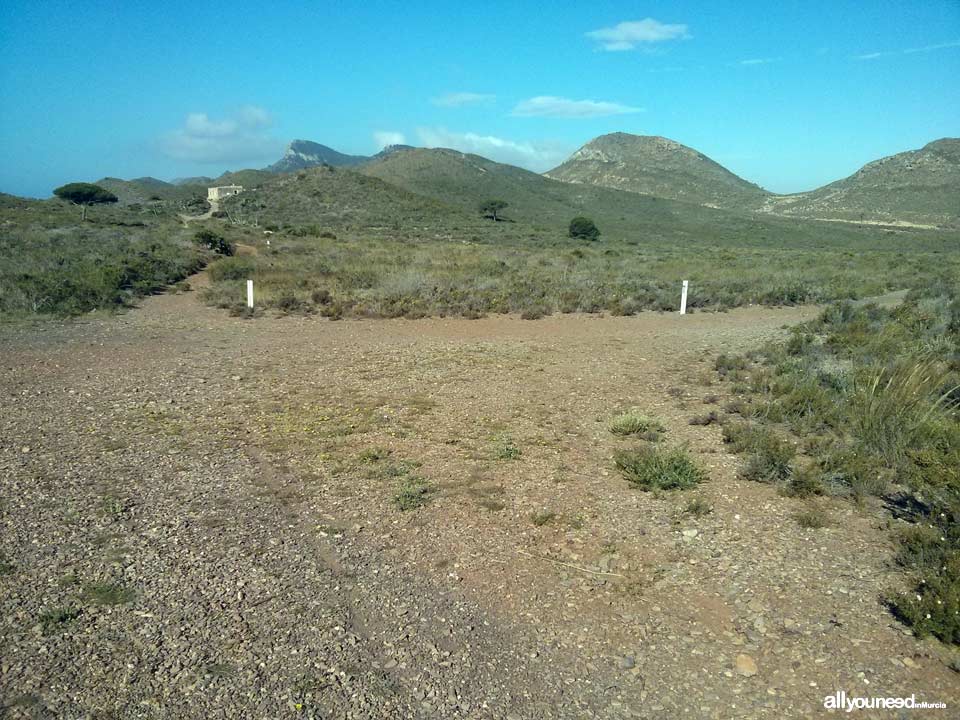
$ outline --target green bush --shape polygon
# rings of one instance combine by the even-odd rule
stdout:
[[[201,229],[195,233],[193,240],[196,244],[212,251],[220,255],[229,256],[234,255],[235,251],[234,245],[218,234],[208,229]]]
[[[960,643],[960,415],[958,381],[953,360],[960,346],[950,335],[960,293],[960,283],[953,281],[910,293],[902,305],[888,308],[842,302],[825,309],[816,320],[792,332],[790,338],[763,350],[765,379],[757,383],[758,370],[746,390],[756,393],[750,404],[757,423],[727,423],[723,437],[737,451],[749,453],[744,475],[753,479],[779,483],[786,494],[798,497],[846,493],[858,499],[870,495],[881,496],[913,525],[898,534],[898,562],[909,574],[910,592],[891,591],[886,598],[891,611],[921,636],[931,634],[946,642]],[[814,430],[818,434],[802,444],[810,459],[801,470],[791,469],[794,449],[778,436],[788,428],[801,437]],[[820,511],[807,511],[795,516],[800,525],[811,528],[824,525]]]
[[[645,491],[666,490],[683,490],[692,488],[706,480],[706,474],[691,458],[686,448],[678,447],[668,450],[661,449],[655,446],[646,446],[637,449],[617,451],[614,457],[615,465],[630,485]]]
[[[747,460],[741,474],[744,478],[758,482],[773,483],[784,482],[790,478],[792,471],[791,463],[796,453],[795,448],[775,435],[773,431],[763,426],[740,423],[728,423],[723,430],[724,441],[732,446],[734,452],[747,453]]]
[[[666,432],[666,428],[661,421],[645,414],[635,407],[614,417],[609,426],[610,433],[623,436],[634,435],[657,435]]]
[[[594,241],[598,240],[600,236],[600,232],[592,219],[582,216],[577,216],[571,220],[568,230],[569,237]]]
[[[425,505],[430,501],[436,489],[425,480],[417,477],[410,477],[405,480],[394,497],[394,500],[398,508],[402,511],[406,511],[416,509]]]
[[[211,279],[216,282],[242,280],[249,279],[255,275],[256,265],[252,258],[239,256],[240,257],[228,257],[211,264],[209,268],[209,272]]]

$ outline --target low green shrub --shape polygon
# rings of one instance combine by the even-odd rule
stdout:
[[[749,453],[743,475],[758,480],[778,483],[785,494],[803,498],[824,494],[847,494],[858,500],[877,495],[912,525],[898,533],[898,562],[909,575],[910,592],[892,591],[885,597],[892,612],[919,635],[932,635],[946,642],[960,643],[960,407],[956,357],[960,356],[960,339],[950,334],[960,303],[960,284],[954,276],[950,281],[910,293],[902,305],[887,308],[843,302],[826,308],[816,320],[793,331],[787,341],[769,346],[762,352],[764,381],[756,382],[757,369],[745,390],[754,396],[736,408],[756,421],[725,424],[723,436],[735,451]],[[795,449],[779,437],[788,429],[803,439],[801,445],[809,459],[798,470],[792,467]],[[819,528],[829,521],[820,509],[806,509],[794,517],[804,528]],[[725,358],[717,366],[728,367]]]
[[[677,447],[667,450],[652,446],[646,446],[635,449],[617,451],[614,456],[615,465],[630,485],[644,491],[669,490],[683,490],[692,488],[706,480],[706,474],[694,461],[685,447]]]
[[[436,492],[436,488],[422,478],[416,477],[407,477],[394,497],[394,500],[398,508],[402,511],[406,511],[413,510],[428,504]]]
[[[218,282],[249,279],[254,276],[256,269],[255,261],[251,257],[238,256],[233,257],[228,257],[211,264],[209,267],[209,275],[214,282]]]
[[[747,459],[741,474],[744,478],[764,483],[779,483],[788,480],[792,472],[791,463],[796,453],[794,446],[778,437],[773,431],[764,426],[746,423],[727,423],[723,429],[723,438],[735,453],[747,453]]]
[[[208,229],[201,229],[194,234],[193,238],[193,242],[200,246],[212,251],[217,254],[227,256],[232,256],[235,252],[235,246],[220,235]]]
[[[614,417],[609,426],[610,432],[616,435],[626,436],[633,435],[657,435],[666,432],[666,428],[660,420],[645,414],[635,407]]]

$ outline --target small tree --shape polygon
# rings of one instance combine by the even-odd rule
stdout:
[[[600,235],[600,231],[591,219],[583,216],[579,216],[572,219],[569,226],[569,236],[572,238],[580,238],[594,241],[598,239]]]
[[[116,203],[119,199],[112,193],[96,184],[82,183],[72,183],[56,188],[53,192],[58,197],[76,205],[80,205],[82,209],[82,220],[85,220],[87,207],[96,204]]]
[[[232,256],[235,251],[234,245],[221,236],[210,230],[206,229],[200,229],[194,236],[193,241],[200,246],[207,248],[220,255]]]
[[[506,201],[493,199],[483,202],[480,206],[480,211],[483,216],[493,219],[495,222],[499,220],[499,213],[509,205]]]

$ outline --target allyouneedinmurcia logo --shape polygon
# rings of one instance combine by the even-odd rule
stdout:
[[[904,697],[870,697],[848,696],[846,692],[841,690],[832,695],[825,697],[823,703],[826,710],[840,710],[850,713],[856,710],[875,709],[904,709],[911,710],[934,709],[946,709],[946,704],[942,702],[930,702],[917,700],[915,695]]]

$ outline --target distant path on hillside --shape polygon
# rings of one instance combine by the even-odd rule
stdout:
[[[179,214],[179,217],[186,227],[190,222],[209,219],[213,216],[213,214],[219,211],[219,200],[213,199],[207,199],[211,209],[200,215],[192,215]]]

